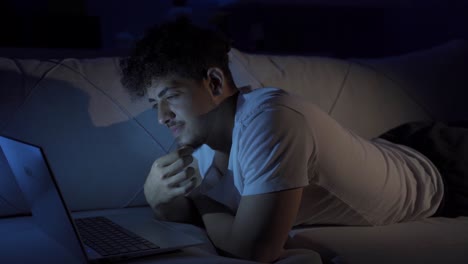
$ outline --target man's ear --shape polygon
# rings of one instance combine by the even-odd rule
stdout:
[[[221,69],[214,67],[208,69],[207,74],[209,83],[209,87],[211,92],[213,96],[219,96],[223,94],[224,90],[224,75]]]

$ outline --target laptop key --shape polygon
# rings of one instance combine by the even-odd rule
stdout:
[[[120,251],[118,252],[123,253],[127,253],[131,251],[126,248],[122,248],[118,250]]]
[[[160,247],[156,245],[151,243],[152,244],[146,244],[149,248],[153,249],[157,249]]]
[[[127,230],[108,219],[104,217],[93,217],[89,218],[75,219],[79,232],[83,238],[83,242],[94,249],[103,256],[119,254],[124,254],[130,252],[146,251],[152,249],[156,249],[160,247],[143,238]]]
[[[140,249],[134,246],[129,247],[127,248],[132,252],[139,251]]]

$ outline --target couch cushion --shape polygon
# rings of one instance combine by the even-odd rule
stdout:
[[[277,56],[244,54],[246,66],[256,77],[263,87],[268,86],[274,86],[305,97],[328,113],[344,126],[367,138],[375,137],[391,128],[407,121],[426,120],[430,117],[401,87],[383,74],[369,67],[353,62],[322,57],[290,56]]]
[[[330,114],[334,118],[342,125],[353,130],[362,137],[369,138],[375,137],[394,127],[406,122],[418,120],[427,120],[431,117],[401,89],[399,85],[393,82],[384,75],[372,69],[353,63],[350,67],[348,75],[336,100],[336,105]]]
[[[408,54],[378,59],[351,59],[374,69],[379,72],[383,73],[390,79],[401,87],[408,95],[431,115],[435,120],[449,121],[454,120],[467,119],[468,115],[468,108],[466,103],[468,96],[468,40],[453,40],[430,49],[418,51]]]
[[[244,65],[256,78],[260,83],[262,87],[277,87],[302,96],[309,99],[313,103],[317,104],[320,108],[327,112],[331,110],[342,86],[349,67],[349,62],[330,58],[295,56],[280,56],[248,54],[244,52]]]

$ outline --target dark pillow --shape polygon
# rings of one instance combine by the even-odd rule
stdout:
[[[420,152],[432,161],[442,175],[445,187],[445,191],[444,200],[436,215],[449,217],[464,216],[468,216],[468,120],[461,120],[447,123],[430,121],[412,122],[401,125],[386,132],[379,137],[397,144],[405,145],[414,149]]]

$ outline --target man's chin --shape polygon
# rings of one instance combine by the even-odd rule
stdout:
[[[192,140],[185,140],[182,138],[176,138],[176,140],[178,144],[179,147],[189,146],[193,148],[195,150],[201,147],[204,143],[200,141]]]

